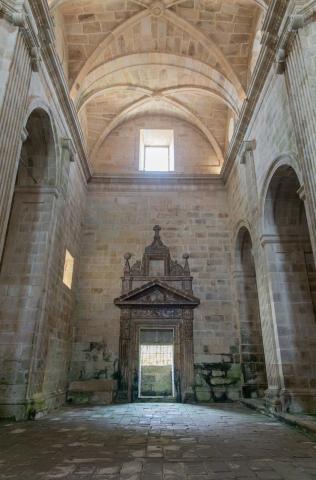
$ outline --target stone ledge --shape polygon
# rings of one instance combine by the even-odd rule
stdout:
[[[75,381],[70,383],[67,398],[67,402],[79,405],[85,404],[96,405],[107,405],[113,403],[113,392],[116,388],[116,384],[113,380],[103,379],[90,379],[92,380]]]
[[[71,382],[69,386],[69,392],[112,392],[114,387],[114,381],[106,379],[93,379],[87,380],[77,381]]]
[[[141,185],[183,185],[194,184],[200,185],[215,184],[219,184],[224,185],[221,176],[217,174],[180,174],[169,172],[164,173],[160,172],[155,173],[151,172],[146,173],[124,174],[111,175],[101,174],[93,174],[89,181],[89,185],[106,184]]]
[[[276,418],[288,424],[289,425],[297,427],[309,433],[316,434],[316,417],[308,415],[297,415],[286,413],[273,413],[267,409],[263,400],[245,399],[241,399],[240,402],[249,408],[257,411],[268,416]]]

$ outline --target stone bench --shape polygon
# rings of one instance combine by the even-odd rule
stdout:
[[[67,397],[67,401],[76,404],[91,404],[98,405],[111,404],[113,400],[113,392],[115,389],[115,381],[108,379],[94,379],[90,380],[75,381],[70,383]]]

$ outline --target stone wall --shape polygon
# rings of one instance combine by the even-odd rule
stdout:
[[[87,211],[83,224],[78,285],[78,302],[75,315],[76,329],[70,380],[98,378],[111,378],[117,369],[120,312],[112,301],[120,295],[124,253],[132,251],[134,260],[141,259],[144,248],[152,241],[152,226],[160,222],[162,240],[170,248],[172,257],[181,262],[183,252],[189,252],[191,272],[194,278],[193,289],[196,296],[200,298],[202,304],[195,310],[194,329],[194,352],[196,375],[196,399],[208,401],[238,397],[240,377],[238,343],[233,311],[231,287],[229,226],[226,192],[218,180],[215,184],[195,186],[140,186],[136,187],[91,185],[88,196]]]
[[[63,272],[66,247],[75,258],[75,271],[77,261],[82,214],[85,203],[85,181],[81,160],[77,154],[81,145],[74,146],[72,135],[75,131],[69,110],[67,119],[63,111],[67,103],[65,99],[62,106],[51,77],[57,73],[51,68],[48,74],[45,54],[42,49],[42,62],[36,64],[35,57],[31,59],[26,28],[18,29],[20,16],[11,15],[5,8],[5,18],[0,19],[0,35],[3,40],[0,73],[1,86],[6,87],[0,94],[1,151],[0,174],[1,181],[0,204],[0,338],[0,416],[20,418],[31,417],[59,406],[65,402],[72,337],[72,314],[74,303],[74,288],[70,291],[63,283]]]
[[[315,393],[313,374],[315,361],[312,354],[304,354],[303,351],[308,352],[314,342],[315,332],[312,327],[313,281],[314,264],[310,265],[312,236],[306,228],[304,217],[306,209],[308,225],[312,226],[313,214],[311,214],[312,197],[309,193],[311,177],[307,175],[308,181],[303,188],[304,164],[302,160],[302,151],[298,142],[297,117],[290,86],[285,75],[277,75],[273,68],[270,73],[248,128],[245,138],[248,142],[242,149],[236,160],[227,184],[228,196],[231,214],[231,236],[234,256],[233,269],[237,269],[237,259],[241,252],[236,238],[241,228],[246,228],[250,234],[252,245],[252,253],[255,265],[266,367],[269,387],[265,394],[272,409],[315,411],[313,400]],[[242,295],[236,278],[239,306],[250,302],[246,294]],[[304,350],[301,345],[301,335],[307,335]],[[302,355],[309,358],[302,368]],[[293,176],[293,185],[289,188],[289,181]],[[239,321],[243,321],[239,311]]]
[[[140,129],[148,128],[151,129],[172,129],[174,132],[174,164],[176,173],[197,174],[214,173],[212,167],[218,167],[218,160],[212,147],[205,136],[190,124],[183,120],[162,115],[154,116],[147,115],[132,119],[118,127],[107,137],[93,162],[94,167],[96,172],[107,172],[108,174],[131,173],[135,173],[139,172],[139,157]]]

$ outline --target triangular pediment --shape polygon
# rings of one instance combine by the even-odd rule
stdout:
[[[180,306],[195,307],[200,303],[198,299],[189,293],[169,286],[165,283],[158,280],[154,280],[144,285],[125,294],[115,300],[114,303],[118,306],[149,306],[147,305],[156,306]]]

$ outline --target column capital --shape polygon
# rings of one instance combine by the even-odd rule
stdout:
[[[17,27],[27,28],[26,27],[27,25],[26,16],[24,12],[19,12],[14,9],[9,3],[4,1],[5,0],[0,0],[0,18],[5,18],[8,22]]]

